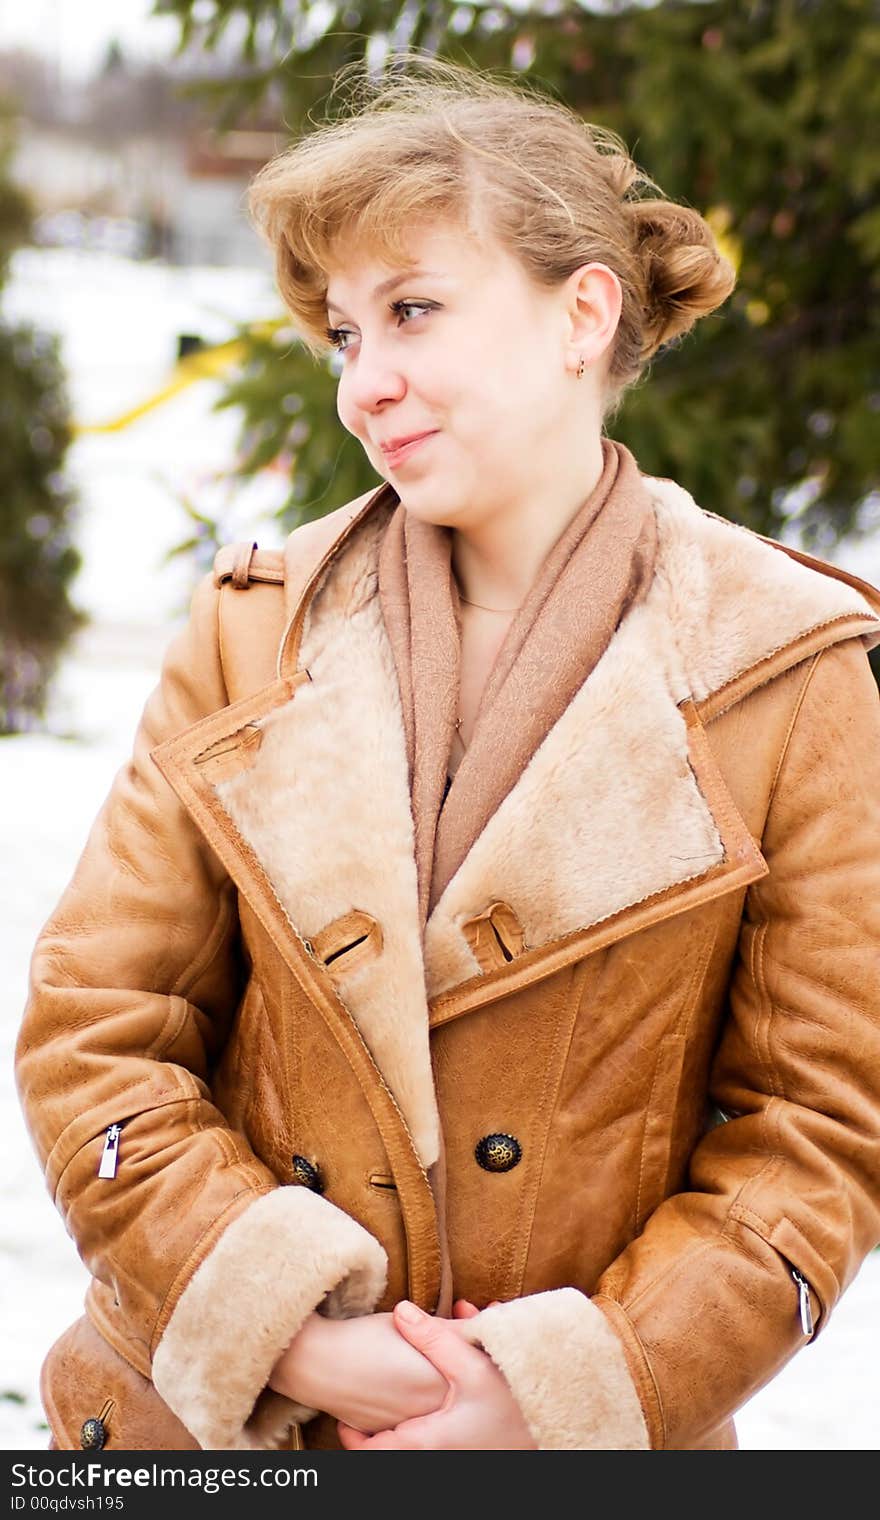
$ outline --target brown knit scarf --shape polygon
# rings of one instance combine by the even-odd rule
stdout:
[[[602,654],[622,617],[646,592],[654,570],[656,532],[653,508],[634,457],[624,445],[602,438],[604,468],[599,483],[554,544],[510,626],[484,687],[471,740],[443,804],[448,762],[458,710],[460,643],[460,602],[451,563],[452,529],[416,518],[400,503],[389,520],[379,552],[379,590],[383,615],[398,674],[408,752],[422,925],[479,835]]]

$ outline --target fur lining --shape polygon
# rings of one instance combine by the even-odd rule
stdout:
[[[646,1450],[650,1448],[647,1427],[621,1344],[602,1313],[577,1289],[566,1287],[516,1299],[485,1310],[473,1322],[476,1339],[503,1373],[540,1450]]]
[[[333,962],[333,980],[410,1127],[416,1151],[427,1169],[439,1156],[439,1127],[431,1066],[408,767],[397,677],[376,591],[375,561],[380,522],[368,521],[314,597],[301,647],[300,662],[313,678],[298,689],[295,698],[262,721],[263,743],[252,768],[217,785],[217,792],[240,831],[257,853],[285,910],[301,937],[311,940],[331,922],[355,909],[369,914],[381,924],[384,950],[378,959],[355,958],[347,970],[344,955]]]
[[[287,1185],[258,1198],[226,1230],[209,1256],[202,1262],[177,1303],[153,1358],[152,1380],[160,1396],[205,1449],[271,1449],[283,1439],[291,1423],[309,1418],[316,1413],[265,1388],[271,1369],[310,1313],[320,1305],[329,1318],[347,1318],[371,1312],[384,1291],[388,1258],[378,1241],[342,1210],[308,1189]]]
[[[681,682],[670,689],[675,702],[689,695],[698,702],[797,637],[848,613],[868,614],[880,623],[877,612],[858,591],[837,579],[803,565],[742,526],[703,511],[689,493],[672,481],[645,477],[657,514],[659,554],[655,572],[655,602],[670,625],[682,655]]]

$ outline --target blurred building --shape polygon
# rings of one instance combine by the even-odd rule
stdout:
[[[95,247],[133,257],[159,257],[174,263],[267,267],[269,256],[246,218],[245,193],[251,177],[282,144],[281,135],[260,126],[220,133],[208,122],[202,101],[183,90],[190,80],[169,70],[131,68],[115,49],[100,76],[88,86],[68,83],[49,88],[43,63],[30,58],[24,68],[8,55],[0,60],[0,92],[18,113],[17,150],[12,173],[31,196],[36,215],[35,236],[40,243]]]

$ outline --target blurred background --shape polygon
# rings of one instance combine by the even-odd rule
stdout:
[[[288,324],[275,291],[268,254],[247,222],[243,200],[250,177],[280,148],[338,107],[328,96],[339,68],[356,60],[381,73],[412,48],[534,81],[593,121],[615,128],[664,192],[701,210],[737,269],[738,287],[723,308],[655,358],[646,384],[631,391],[610,431],[633,450],[643,471],[678,479],[703,506],[880,582],[880,13],[874,0],[520,0],[515,4],[456,4],[417,0],[0,0],[0,785],[4,811],[0,935],[8,975],[0,992],[0,1113],[13,1156],[0,1182],[0,1446],[41,1447],[47,1439],[36,1383],[46,1346],[80,1311],[85,1274],[51,1204],[23,1128],[9,1070],[33,942],[71,874],[92,819],[124,757],[166,644],[220,543],[246,538],[277,548],[290,530],[379,482],[335,412],[336,359],[312,360]],[[744,1447],[880,1448],[880,1257],[874,1253],[822,1336],[745,1409],[738,1422]]]

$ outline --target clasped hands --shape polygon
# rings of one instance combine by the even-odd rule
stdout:
[[[391,1312],[334,1321],[314,1312],[274,1366],[269,1382],[276,1391],[308,1407],[326,1411],[335,1417],[341,1443],[347,1450],[536,1449],[535,1442],[501,1372],[476,1343],[477,1307],[465,1300],[455,1302],[452,1319],[433,1318],[404,1300]]]

